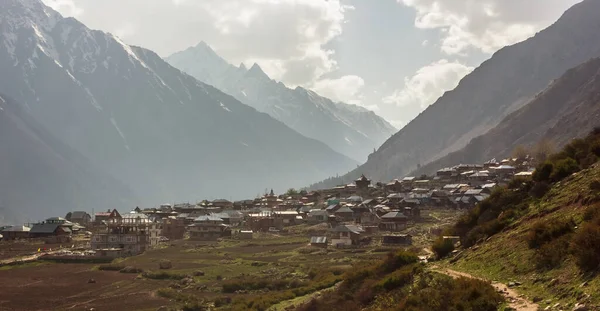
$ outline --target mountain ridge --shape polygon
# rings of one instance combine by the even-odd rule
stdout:
[[[212,197],[234,199],[250,198],[270,187],[280,191],[356,167],[356,162],[334,151],[321,142],[304,137],[275,119],[196,79],[171,66],[152,51],[128,45],[113,35],[90,29],[73,18],[65,18],[37,0],[26,4],[13,0],[3,3],[0,19],[2,30],[0,41],[0,90],[22,103],[41,124],[53,134],[107,172],[133,188],[142,199],[141,205],[153,205],[165,202],[198,200]]]
[[[495,126],[506,116],[526,104],[533,97],[566,71],[592,58],[600,56],[600,34],[596,31],[600,26],[600,21],[594,13],[600,11],[600,0],[586,0],[568,9],[557,22],[528,39],[514,45],[502,48],[471,73],[461,80],[456,88],[446,93],[382,145],[362,166],[339,178],[331,178],[320,183],[314,184],[312,188],[330,187],[347,183],[364,173],[376,180],[389,180],[404,176],[417,168],[462,148],[472,139],[486,132]]]
[[[248,70],[243,64],[238,67],[230,64],[220,56],[206,43],[201,43],[183,51],[177,52],[166,58],[169,63],[187,73],[208,84],[212,85],[233,96],[242,102],[270,115],[286,124],[304,136],[322,141],[335,150],[358,161],[364,161],[371,152],[396,131],[394,127],[373,112],[364,108],[359,109],[358,106],[335,102],[319,95],[315,92],[302,87],[289,88],[282,83],[271,79],[256,62]]]

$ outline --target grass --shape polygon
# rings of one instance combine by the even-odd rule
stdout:
[[[577,173],[555,185],[541,200],[532,203],[527,210],[525,215],[516,222],[501,232],[491,237],[485,243],[481,243],[465,251],[459,259],[445,262],[455,270],[466,272],[488,279],[505,283],[513,281],[518,281],[522,283],[517,290],[532,299],[539,300],[542,307],[557,303],[572,308],[575,303],[583,301],[594,304],[600,304],[600,279],[593,274],[586,274],[578,268],[573,257],[569,256],[552,269],[540,269],[536,265],[536,249],[531,246],[531,234],[542,224],[564,223],[573,222],[575,226],[575,234],[582,223],[588,202],[595,201],[589,198],[597,194],[590,190],[590,185],[596,180],[600,179],[600,165]]]

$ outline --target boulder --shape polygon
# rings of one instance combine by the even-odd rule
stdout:
[[[159,263],[159,268],[162,269],[171,269],[172,267],[172,262],[169,260],[161,260]]]

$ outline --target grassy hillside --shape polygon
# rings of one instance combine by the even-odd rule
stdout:
[[[593,310],[600,306],[600,239],[600,165],[597,160],[600,155],[600,130],[596,130],[584,139],[574,140],[560,152],[552,156],[537,168],[533,181],[515,181],[507,188],[498,190],[488,199],[460,219],[448,232],[460,235],[463,246],[467,248],[447,262],[454,269],[474,274],[480,277],[505,283],[515,282],[520,284],[516,289],[544,308],[551,305],[555,309],[573,308],[576,303],[585,304]]]
[[[417,263],[417,257],[411,253],[402,251],[394,254],[390,253],[385,259],[379,262],[357,266],[343,275],[343,280],[335,290],[318,299],[314,299],[297,309],[298,311],[339,310],[349,311],[358,310],[399,310],[420,311],[433,310],[496,311],[502,306],[503,299],[488,282],[462,277],[455,279],[439,273],[427,271],[422,264]]]

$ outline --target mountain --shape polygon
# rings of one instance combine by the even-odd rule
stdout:
[[[543,140],[551,141],[556,145],[561,147],[573,139],[584,136],[600,124],[600,59],[596,58],[566,72],[563,76],[552,83],[546,90],[539,94],[527,105],[506,117],[499,125],[485,134],[474,139],[464,148],[422,167],[412,174],[416,176],[423,174],[430,174],[441,168],[455,165],[459,163],[482,163],[493,158],[509,156],[516,146],[520,145],[530,147]]]
[[[493,128],[508,115],[525,105],[538,93],[546,88],[553,80],[558,78],[569,69],[600,55],[600,21],[597,14],[600,10],[600,0],[585,0],[566,11],[558,21],[526,41],[501,49],[470,74],[463,78],[455,89],[446,93],[385,143],[373,154],[365,164],[342,178],[332,178],[313,187],[327,187],[351,181],[364,173],[376,180],[388,180],[403,176],[420,166],[436,160],[454,151],[460,150],[471,140]]]
[[[125,204],[131,205],[136,203],[129,189],[96,168],[80,154],[62,143],[50,134],[18,103],[6,96],[0,95],[0,224],[42,220],[46,217],[55,216],[63,216],[67,211],[80,210],[103,210],[109,207],[116,207]]]
[[[394,127],[373,112],[358,106],[334,102],[311,91],[300,87],[293,89],[286,87],[283,83],[274,81],[255,63],[249,70],[242,64],[238,67],[233,66],[216,54],[208,44],[202,42],[195,46],[169,56],[166,60],[172,65],[208,84],[212,85],[225,92],[232,95],[242,102],[270,115],[305,136],[322,141],[335,150],[363,163],[369,155],[396,131]]]
[[[278,121],[195,79],[168,64],[152,51],[127,45],[113,35],[90,29],[73,18],[65,18],[38,0],[5,0],[0,3],[0,90],[22,103],[40,123],[53,134],[110,174],[130,186],[146,205],[185,200],[192,201],[205,198],[225,198],[230,199],[251,197],[269,187],[280,191],[354,168],[356,162],[334,151],[321,142],[304,137]]]

